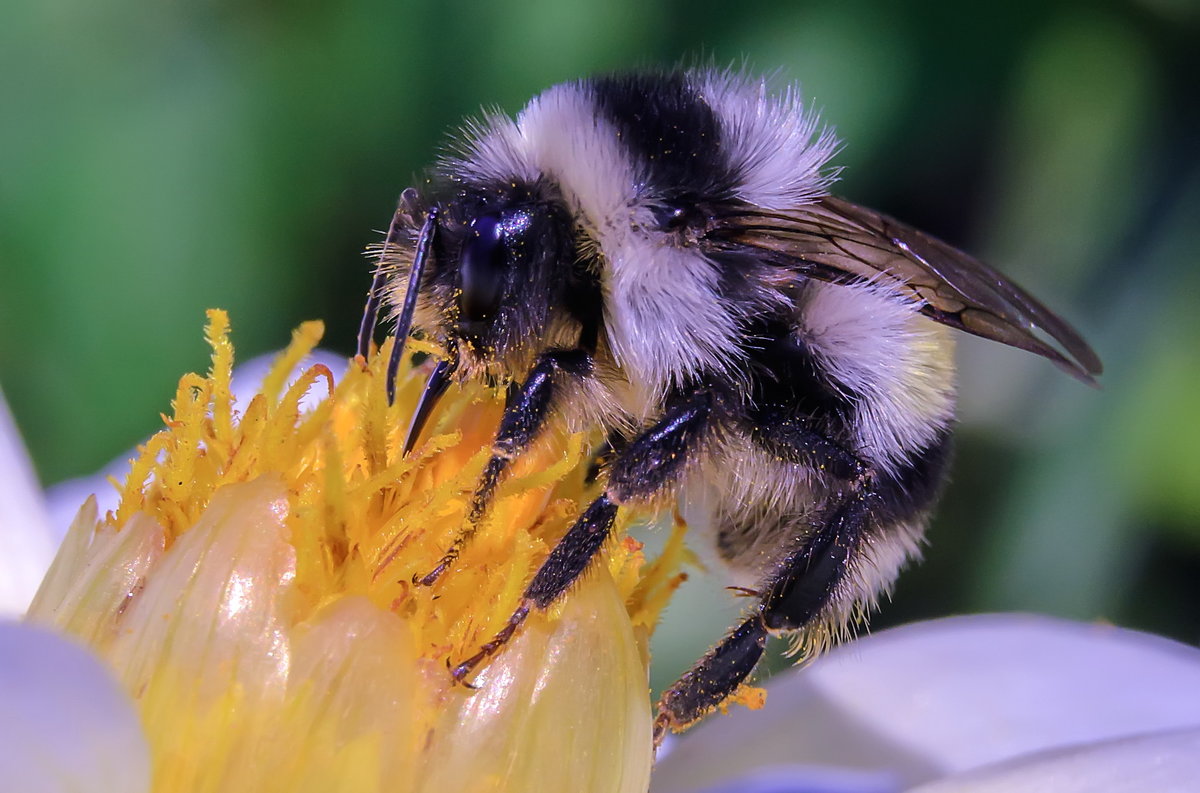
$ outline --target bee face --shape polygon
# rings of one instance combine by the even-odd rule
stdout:
[[[414,249],[432,209],[437,218],[429,224],[429,252],[418,284],[416,326],[439,339],[458,356],[463,372],[485,372],[494,377],[513,377],[545,341],[556,325],[567,323],[572,317],[563,307],[571,302],[566,292],[576,286],[574,274],[578,254],[574,223],[568,211],[546,183],[527,185],[511,183],[502,186],[460,187],[453,191],[432,191],[429,197],[412,197],[412,207],[421,207],[407,217],[407,233],[410,243],[384,255],[394,269],[392,305],[403,305],[415,256]]]
[[[507,467],[554,420],[607,430],[613,444],[603,494],[585,511],[531,582],[522,605],[498,639],[454,670],[461,679],[508,639],[530,611],[545,608],[568,589],[603,545],[620,505],[695,493],[722,554],[760,596],[759,604],[660,702],[660,729],[684,726],[720,704],[754,668],[769,633],[793,634],[802,649],[819,649],[872,605],[916,552],[947,467],[955,400],[952,335],[961,330],[1036,353],[1087,382],[1100,372],[1100,360],[1070,326],[997,271],[914,228],[828,194],[836,172],[827,165],[838,143],[792,89],[773,96],[762,81],[722,71],[608,76],[554,87],[537,97],[514,119],[496,115],[468,127],[456,153],[437,167],[428,196],[408,194],[384,246],[359,341],[364,354],[380,299],[397,318],[395,356],[413,326],[442,340],[449,356],[435,370],[409,434],[410,445],[453,374],[509,381],[513,391],[462,534],[439,567],[417,582],[433,586],[467,542]]]

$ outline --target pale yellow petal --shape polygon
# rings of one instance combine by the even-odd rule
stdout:
[[[97,649],[102,649],[116,637],[124,613],[139,595],[150,572],[163,554],[165,539],[164,530],[147,514],[139,513],[121,530],[97,521],[95,497],[91,497],[82,506],[27,613],[27,619],[63,630]]]
[[[287,610],[295,562],[285,523],[288,505],[281,478],[266,474],[252,482],[224,487],[215,494],[202,516],[163,556],[144,588],[125,613],[121,635],[112,648],[111,657],[131,690],[140,690],[158,665],[167,664],[195,673],[199,696],[223,689],[234,681],[263,681],[282,690],[288,669],[285,630],[290,615]]]
[[[309,626],[300,626],[293,647],[289,694],[295,716],[310,723],[292,724],[296,740],[292,746],[279,745],[286,755],[270,761],[279,767],[293,769],[294,778],[288,785],[274,784],[271,789],[318,793],[411,790],[417,746],[414,734],[415,703],[424,697],[417,675],[418,661],[410,629],[398,616],[377,607],[366,597],[346,597],[323,609]]]
[[[477,690],[451,689],[430,742],[417,789],[422,793],[571,791],[575,793],[620,793],[647,790],[651,764],[651,722],[646,671],[621,597],[606,569],[601,565],[565,599],[560,613],[551,618],[533,617],[511,643],[474,680]]]
[[[169,548],[126,613],[108,656],[126,688],[139,702],[144,721],[156,728],[148,731],[155,757],[156,790],[225,790],[224,774],[255,762],[258,742],[267,739],[273,718],[269,708],[283,699],[290,662],[287,634],[295,561],[285,522],[288,506],[281,478],[266,474],[252,482],[220,488],[196,524]]]

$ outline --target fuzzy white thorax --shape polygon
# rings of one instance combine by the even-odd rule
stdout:
[[[472,155],[464,160],[470,176],[488,180],[547,178],[557,184],[582,225],[595,241],[605,263],[601,277],[605,301],[604,319],[609,351],[631,384],[629,407],[634,414],[659,403],[666,392],[700,371],[730,371],[730,355],[738,340],[737,316],[719,295],[716,266],[696,250],[681,247],[673,237],[656,229],[639,188],[647,182],[623,148],[615,130],[597,115],[594,101],[577,83],[555,86],[532,100],[514,121],[495,115],[473,130]]]

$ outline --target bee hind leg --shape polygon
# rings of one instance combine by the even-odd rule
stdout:
[[[430,587],[451,566],[474,535],[510,462],[531,445],[545,425],[564,377],[585,377],[592,372],[593,357],[584,350],[554,349],[541,355],[520,387],[510,391],[492,451],[471,501],[466,524],[437,565],[426,575],[414,575],[413,584]]]
[[[671,400],[661,418],[631,441],[618,453],[609,467],[606,489],[581,515],[553,549],[525,590],[519,605],[502,630],[477,653],[454,668],[452,676],[461,682],[508,641],[532,611],[546,609],[567,591],[587,568],[608,538],[620,504],[646,500],[666,491],[675,484],[688,461],[709,430],[717,400],[711,390],[700,388]]]
[[[655,746],[659,745],[669,730],[681,730],[703,717],[731,696],[755,668],[764,651],[768,635],[805,629],[820,620],[844,575],[849,561],[866,530],[873,495],[870,490],[855,488],[828,512],[817,532],[786,558],[767,579],[759,604],[749,615],[661,696],[654,728]]]

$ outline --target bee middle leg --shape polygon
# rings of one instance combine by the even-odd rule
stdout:
[[[592,372],[593,357],[583,349],[554,349],[541,355],[520,387],[510,391],[489,460],[485,467],[470,504],[466,525],[436,566],[424,576],[414,575],[413,584],[430,587],[453,564],[477,531],[478,526],[489,506],[502,476],[512,460],[529,447],[544,427],[552,408],[556,393],[560,390],[565,377],[583,378]]]
[[[723,401],[711,389],[700,387],[671,399],[660,419],[633,439],[618,452],[608,468],[608,478],[604,492],[592,502],[552,550],[527,587],[517,608],[504,627],[474,655],[453,668],[454,679],[462,681],[509,640],[532,611],[546,609],[568,590],[590,564],[607,539],[621,504],[648,500],[672,488],[678,480],[686,464],[711,428],[713,416]]]

